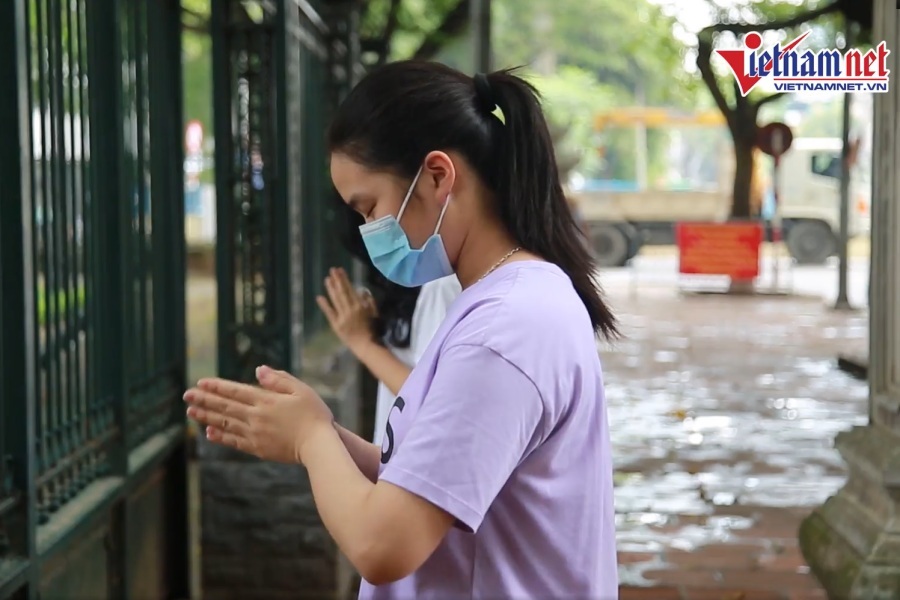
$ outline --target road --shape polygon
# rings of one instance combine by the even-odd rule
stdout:
[[[648,288],[724,289],[728,282],[720,278],[706,278],[678,275],[678,260],[676,251],[664,252],[657,251],[652,254],[637,256],[628,267],[601,270],[601,282],[606,289],[629,290],[635,293]],[[777,290],[803,296],[821,298],[825,304],[833,304],[837,296],[838,280],[838,267],[835,259],[823,266],[794,266],[788,258],[780,258]],[[869,262],[866,256],[855,256],[850,259],[848,274],[848,296],[853,308],[867,308]],[[774,258],[765,254],[761,260],[761,273],[757,283],[757,289],[770,290],[774,281]]]

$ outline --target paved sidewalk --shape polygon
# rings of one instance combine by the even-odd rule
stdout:
[[[742,297],[719,295],[679,295],[671,288],[643,290],[636,300],[620,288],[607,290],[624,326],[625,339],[602,351],[615,453],[620,573],[623,599],[689,600],[826,599],[799,554],[796,533],[801,519],[842,485],[845,468],[832,446],[835,433],[865,421],[867,386],[837,369],[837,354],[865,351],[867,328],[866,313],[835,313],[820,301],[794,297]]]

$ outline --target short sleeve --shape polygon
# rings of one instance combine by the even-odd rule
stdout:
[[[413,356],[414,364],[418,363],[446,316],[448,309],[462,291],[457,278],[453,275],[424,285],[420,293],[413,316],[410,347]]]
[[[439,358],[432,382],[419,409],[393,457],[381,473],[380,478],[419,496],[448,512],[465,528],[473,532],[477,530],[493,502],[524,457],[538,444],[544,411],[542,398],[530,378],[494,351],[479,345],[456,345],[444,350]]]

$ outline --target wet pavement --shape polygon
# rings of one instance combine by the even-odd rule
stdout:
[[[767,248],[762,251],[759,276],[757,280],[758,289],[765,291],[772,290],[819,298],[828,303],[834,303],[838,290],[838,267],[836,259],[832,258],[826,264],[797,266],[782,252],[778,260],[774,260],[775,248]],[[655,247],[650,250],[644,251],[625,268],[607,270],[602,274],[605,285],[638,290],[655,287],[670,288],[681,286],[686,288],[707,287],[728,287],[728,278],[706,277],[682,277],[678,275],[678,252],[672,247]],[[864,307],[867,303],[869,272],[869,256],[851,256],[848,262],[848,299],[853,306]]]
[[[825,598],[800,555],[796,533],[801,519],[841,486],[846,471],[832,444],[835,434],[866,420],[867,385],[837,369],[837,354],[865,352],[868,331],[866,313],[834,312],[820,298],[764,296],[680,295],[673,286],[646,286],[633,295],[627,286],[606,283],[608,294],[622,321],[625,338],[602,351],[615,455],[617,517],[622,598],[735,600]]]

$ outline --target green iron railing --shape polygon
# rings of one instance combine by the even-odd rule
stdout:
[[[11,90],[0,101],[0,180],[3,184],[0,227],[0,325],[3,335],[0,351],[0,595],[54,585],[66,569],[54,567],[53,577],[43,577],[39,567],[65,549],[81,529],[105,514],[146,477],[145,470],[164,461],[183,442],[184,334],[184,268],[180,114],[180,12],[177,0],[8,0],[0,5],[0,77]],[[127,589],[128,556],[118,550],[110,570],[110,594]],[[111,549],[128,535],[120,526],[109,540]]]
[[[237,2],[218,0],[213,2],[214,27],[213,32],[216,136],[217,216],[217,263],[219,284],[219,316],[220,372],[247,380],[260,363],[282,364],[289,327],[286,314],[276,303],[286,261],[286,249],[278,230],[286,225],[286,216],[280,210],[275,196],[281,184],[275,158],[277,125],[273,111],[276,78],[274,58],[276,8],[265,2]]]
[[[171,343],[180,336],[172,336],[170,325],[175,317],[171,301],[176,281],[166,274],[172,272],[173,257],[169,251],[182,232],[173,229],[170,223],[172,214],[163,203],[167,197],[153,198],[151,192],[156,187],[153,173],[155,164],[162,166],[151,140],[159,130],[155,120],[172,117],[164,112],[165,94],[151,86],[150,57],[163,49],[151,47],[152,39],[149,34],[148,5],[146,1],[128,3],[120,24],[123,69],[124,157],[124,196],[130,208],[125,238],[126,282],[130,348],[126,369],[128,385],[127,427],[129,448],[133,449],[152,435],[175,422],[178,391],[175,378],[179,357]],[[161,147],[159,155],[170,150]]]
[[[300,121],[300,159],[303,176],[300,182],[300,211],[299,222],[309,224],[301,238],[303,245],[303,272],[305,287],[302,297],[302,316],[307,334],[315,333],[324,323],[314,296],[323,292],[323,281],[329,266],[339,266],[346,255],[342,250],[329,247],[329,241],[337,238],[335,224],[329,220],[330,209],[328,192],[331,185],[327,170],[327,157],[325,151],[325,129],[327,118],[328,98],[321,92],[327,89],[326,75],[328,54],[322,39],[312,48],[305,48],[298,36],[293,42],[295,47],[303,49],[296,57],[299,80],[298,85],[304,101],[301,106],[301,114],[296,116]],[[295,32],[316,30],[316,25],[303,11],[297,11],[302,24]]]
[[[96,206],[92,195],[89,140],[90,116],[87,50],[88,38],[84,0],[70,2],[50,1],[28,3],[29,61],[32,159],[30,167],[32,252],[37,258],[32,277],[35,319],[33,328],[36,402],[35,411],[39,522],[46,522],[49,516],[96,478],[109,473],[108,447],[115,433],[110,402],[97,396],[97,383],[91,366],[98,337],[91,327],[97,320],[96,284],[98,267],[93,249],[89,248]]]
[[[323,291],[323,280],[328,266],[349,266],[349,254],[338,244],[334,210],[329,206],[331,189],[324,143],[325,125],[340,94],[333,91],[335,55],[348,65],[354,64],[347,40],[353,30],[334,31],[318,11],[320,3],[301,0],[213,0],[214,96],[217,178],[217,276],[221,289],[236,292],[219,294],[219,372],[224,376],[250,381],[258,364],[270,364],[299,372],[302,341],[324,325],[314,298]],[[335,13],[353,14],[353,3],[331,3]]]

